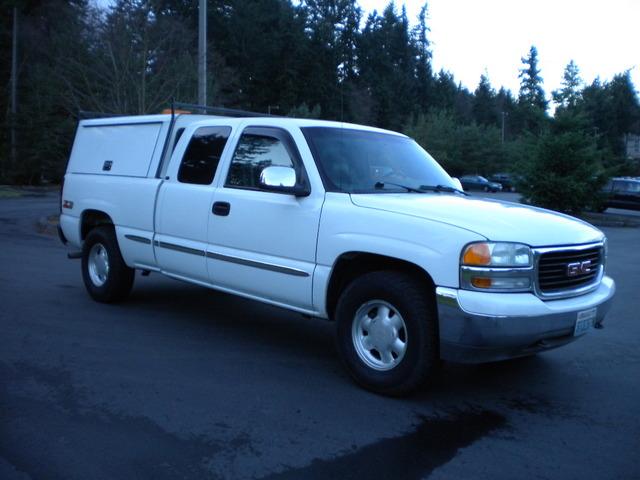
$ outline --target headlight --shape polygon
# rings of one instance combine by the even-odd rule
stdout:
[[[468,245],[461,253],[460,279],[461,287],[466,289],[517,292],[523,292],[530,291],[533,285],[533,255],[530,247],[519,243],[497,242],[479,242]]]
[[[531,248],[526,245],[518,243],[494,242],[481,242],[468,245],[463,251],[461,264],[469,266],[513,267],[527,267],[532,265],[532,255]]]

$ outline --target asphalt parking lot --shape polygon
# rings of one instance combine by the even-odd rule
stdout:
[[[618,282],[617,298],[603,330],[596,330],[568,346],[527,359],[479,366],[444,365],[441,379],[429,389],[403,400],[376,396],[355,386],[341,367],[334,349],[332,324],[154,275],[138,277],[130,300],[120,305],[100,305],[90,300],[81,282],[79,261],[66,259],[66,249],[51,234],[37,232],[38,218],[56,213],[55,194],[0,200],[0,479],[122,479],[126,478],[241,479],[279,478],[288,479],[396,478],[465,479],[640,479],[640,325],[638,321],[638,289],[640,282],[640,228],[604,228],[610,243],[608,273]]]

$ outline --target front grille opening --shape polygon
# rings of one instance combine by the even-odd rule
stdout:
[[[543,294],[560,293],[593,284],[597,281],[602,266],[602,246],[583,250],[570,250],[544,253],[540,256],[538,264],[538,288]],[[575,265],[589,265],[586,269]],[[574,265],[572,276],[570,265]]]

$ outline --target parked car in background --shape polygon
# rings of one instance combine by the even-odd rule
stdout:
[[[479,175],[466,175],[459,178],[464,190],[475,190],[495,193],[502,190],[502,186],[500,183],[492,182],[488,180],[484,177]]]
[[[616,208],[640,210],[640,177],[617,177],[610,180],[605,186],[603,190],[605,194],[605,199],[604,208]]]
[[[514,192],[516,191],[516,185],[515,187],[516,179],[512,174],[506,173],[496,173],[489,178],[489,181],[501,184],[503,191],[507,191]]]

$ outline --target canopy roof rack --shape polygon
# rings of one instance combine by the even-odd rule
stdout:
[[[101,118],[116,117],[129,116],[126,114],[120,114],[100,112],[80,110],[78,112],[78,119],[92,119]]]
[[[172,102],[170,108],[163,111],[163,113],[170,113],[173,115],[182,113],[201,114],[207,114],[228,117],[235,117],[239,118],[248,117],[274,117],[274,115],[263,113],[245,110],[222,107],[216,107],[180,102]],[[104,118],[130,116],[130,114],[123,114],[78,110],[78,119],[87,119]]]
[[[174,102],[172,105],[172,109],[186,110],[192,113],[202,113],[230,117],[272,117],[273,115],[245,110],[220,107],[209,107],[211,106],[193,104],[180,102]]]

